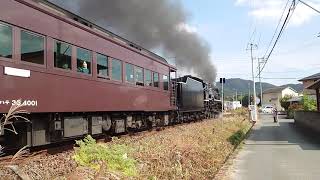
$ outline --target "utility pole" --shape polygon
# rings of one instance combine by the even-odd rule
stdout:
[[[224,88],[225,78],[220,78],[220,82],[222,86],[222,100],[221,98],[222,104],[222,116],[223,118],[224,108]]]
[[[237,90],[236,91],[236,101],[238,101],[238,97]]]
[[[251,106],[251,97],[250,88],[251,90],[250,81],[248,84],[249,93],[248,96],[248,108],[249,106],[250,104]]]
[[[257,115],[256,100],[256,91],[255,82],[254,69],[254,65],[253,50],[254,47],[257,48],[257,45],[252,43],[248,44],[250,45],[250,50],[252,65],[252,72],[253,88],[253,108],[254,106],[253,111],[253,121],[257,121]]]
[[[263,92],[262,88],[261,77],[261,64],[264,63],[264,58],[259,58],[258,60],[259,74],[257,75],[259,75],[260,89],[260,96],[261,100],[260,98],[261,108],[263,104],[262,105],[263,96],[262,92]]]

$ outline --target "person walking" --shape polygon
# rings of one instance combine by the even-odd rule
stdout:
[[[279,122],[278,121],[278,114],[276,106],[274,106],[273,111],[274,124],[275,123]]]

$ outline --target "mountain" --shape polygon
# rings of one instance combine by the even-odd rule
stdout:
[[[236,94],[236,90],[238,93],[238,95],[244,94],[248,94],[249,92],[249,84],[250,86],[250,91],[252,91],[253,82],[250,80],[246,80],[238,78],[233,78],[229,79],[226,79],[226,83],[224,85],[224,91],[225,97],[231,97]],[[288,86],[294,89],[299,92],[302,92],[303,88],[303,85],[301,84],[287,84],[281,86]],[[268,83],[262,82],[262,89],[263,91],[267,89],[276,87],[278,86]],[[259,95],[260,93],[260,83],[258,82],[256,82],[256,94]],[[221,91],[221,86],[220,82],[216,82],[216,84],[220,91]],[[250,92],[251,94],[254,92]]]

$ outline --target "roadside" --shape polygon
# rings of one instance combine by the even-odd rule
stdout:
[[[77,148],[76,152],[70,151],[54,155],[45,155],[17,165],[19,169],[28,175],[31,179],[51,179],[55,178],[84,179],[97,179],[97,177],[106,177],[112,179],[125,179],[129,178],[134,179],[212,179],[225,162],[226,158],[233,152],[235,147],[239,144],[251,125],[248,121],[246,112],[236,112],[235,114],[221,119],[205,120],[199,122],[169,127],[161,131],[155,131],[140,133],[137,135],[114,138],[112,142],[108,143],[98,143],[98,149],[96,144],[90,141],[89,145],[83,144],[82,148]],[[6,167],[0,167],[0,176],[6,179],[12,179],[18,177]],[[101,153],[99,156],[93,155]],[[106,148],[101,149],[101,146]]]
[[[224,173],[225,177],[220,179],[226,180],[230,179],[239,180],[272,179],[276,180],[295,179],[320,179],[320,174],[318,168],[320,161],[320,143],[299,129],[294,125],[293,120],[281,118],[279,123],[273,123],[272,116],[268,115],[262,115],[262,119],[253,129],[249,137],[245,141],[243,147],[235,157],[229,164],[228,170]]]

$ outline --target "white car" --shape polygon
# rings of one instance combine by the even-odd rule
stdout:
[[[262,108],[262,113],[266,113],[270,114],[273,113],[273,106],[266,106]]]

